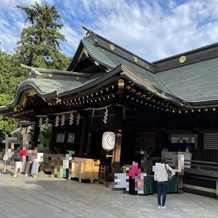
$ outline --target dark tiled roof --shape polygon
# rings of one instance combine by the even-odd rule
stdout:
[[[111,42],[98,35],[92,34],[90,37],[83,37],[69,69],[75,69],[74,67],[78,60],[77,59],[84,48],[92,62],[97,62],[97,66],[99,63],[99,70],[98,74],[91,75],[78,73],[69,71],[57,71],[53,72],[54,77],[50,78],[41,77],[41,73],[48,76],[49,70],[38,69],[39,73],[37,76],[28,78],[23,81],[18,88],[17,95],[20,95],[19,90],[23,90],[26,88],[33,88],[42,97],[46,97],[50,95],[50,98],[56,98],[58,95],[63,97],[66,94],[75,94],[79,91],[83,90],[87,90],[91,87],[106,81],[110,77],[114,76],[116,74],[115,69],[119,68],[119,66],[126,66],[121,69],[122,71],[126,69],[125,76],[130,81],[133,75],[137,81],[137,84],[147,92],[146,84],[154,91],[153,93],[178,103],[182,106],[184,101],[185,105],[193,104],[199,105],[218,100],[218,44],[194,51],[194,57],[190,51],[186,53],[188,60],[183,64],[178,63],[178,56],[151,63],[139,58],[122,48],[113,44],[114,49],[110,49]],[[107,71],[103,70],[101,72],[101,66],[108,69]],[[82,79],[76,79],[79,74]],[[134,58],[138,59],[136,62]],[[36,69],[29,69],[34,71]],[[15,100],[12,105],[16,103]]]
[[[169,90],[176,96],[186,101],[191,102],[202,102],[214,100],[218,100],[218,58],[214,58],[209,60],[203,61],[173,69],[164,71],[157,74],[158,77]]]
[[[35,89],[37,90],[40,95],[45,95],[50,93],[57,92],[58,93],[63,92],[78,86],[82,83],[81,82],[75,81],[58,80],[50,79],[44,79],[28,78],[20,84],[19,88],[24,87],[22,86],[30,85]]]
[[[129,68],[130,70],[135,72],[142,80],[144,80],[153,85],[157,88],[162,90],[165,92],[169,92],[169,91],[163,84],[155,74],[128,60],[119,56],[111,51],[104,49],[97,45],[93,45],[92,39],[88,38],[84,38],[82,41],[88,52],[90,56],[101,64],[111,69],[112,69],[122,64]]]

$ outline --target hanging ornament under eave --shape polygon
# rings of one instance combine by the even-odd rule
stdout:
[[[106,124],[107,123],[108,115],[108,109],[106,108],[105,110],[103,122]]]
[[[74,116],[72,111],[70,114],[69,121],[69,125],[72,125],[74,120]]]
[[[104,132],[102,136],[102,148],[107,151],[113,150],[115,145],[115,140],[116,136],[114,132],[110,131],[106,131],[108,132]]]
[[[46,116],[45,123],[45,125],[48,125],[49,120],[48,116]]]
[[[41,116],[39,119],[39,126],[40,128],[43,122],[43,118]]]
[[[55,122],[55,126],[56,128],[59,124],[59,117],[60,116],[56,115]]]
[[[78,113],[76,124],[77,125],[79,125],[80,121],[80,113]]]
[[[65,116],[66,115],[62,114],[61,121],[61,125],[62,127],[65,123]]]

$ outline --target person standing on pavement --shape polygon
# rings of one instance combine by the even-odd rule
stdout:
[[[30,175],[35,178],[38,173],[39,169],[39,162],[37,157],[38,155],[38,150],[36,146],[33,151],[32,150],[33,154],[31,158],[32,162],[31,172],[30,170]]]
[[[155,179],[157,182],[157,192],[158,208],[166,208],[166,196],[168,189],[168,175],[167,170],[169,170],[172,174],[173,170],[168,164],[166,164],[166,159],[162,159],[161,162],[158,167],[156,173],[156,179]]]
[[[141,174],[141,170],[138,166],[138,163],[137,163],[133,161],[132,165],[129,168],[129,170],[127,174],[126,174],[129,178],[129,194],[133,195],[137,194],[135,180],[136,176],[137,177]]]
[[[22,167],[23,157],[27,156],[26,155],[26,151],[24,147],[23,150],[19,150],[15,149],[14,156],[14,160],[15,164],[13,176],[11,177],[16,178],[18,178],[18,170],[22,171],[21,170]]]
[[[2,169],[2,173],[5,174],[7,170],[7,167],[10,163],[11,154],[10,153],[10,149],[8,149],[7,151],[6,149],[4,156],[3,157],[3,161],[4,161]]]

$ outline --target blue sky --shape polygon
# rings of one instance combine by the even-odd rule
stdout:
[[[51,5],[55,4],[61,16],[61,22],[65,25],[60,32],[65,35],[67,42],[62,43],[62,52],[69,56],[73,56],[76,50],[80,40],[85,35],[85,31],[80,27],[83,25],[102,36],[148,61],[154,61],[207,45],[218,42],[218,0],[48,0],[47,2]],[[13,52],[22,30],[25,26],[25,15],[23,11],[15,8],[16,5],[29,5],[34,4],[35,0],[0,0],[0,34],[1,50],[9,52]],[[45,0],[37,0],[38,4],[44,4]]]

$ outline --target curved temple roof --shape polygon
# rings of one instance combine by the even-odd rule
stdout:
[[[148,62],[93,32],[87,29],[87,33],[80,43],[72,61],[67,71],[62,71],[51,69],[45,69],[23,66],[29,69],[30,74],[18,87],[15,99],[7,105],[0,108],[0,113],[4,114],[4,112],[11,110],[21,104],[22,95],[30,96],[28,90],[34,90],[34,94],[36,94],[42,99],[47,102],[70,95],[75,95],[88,92],[96,87],[102,87],[121,78],[138,86],[142,91],[147,92],[173,104],[177,107],[183,107],[189,109],[199,107],[211,107],[218,106],[218,43],[171,57],[152,63]]]

